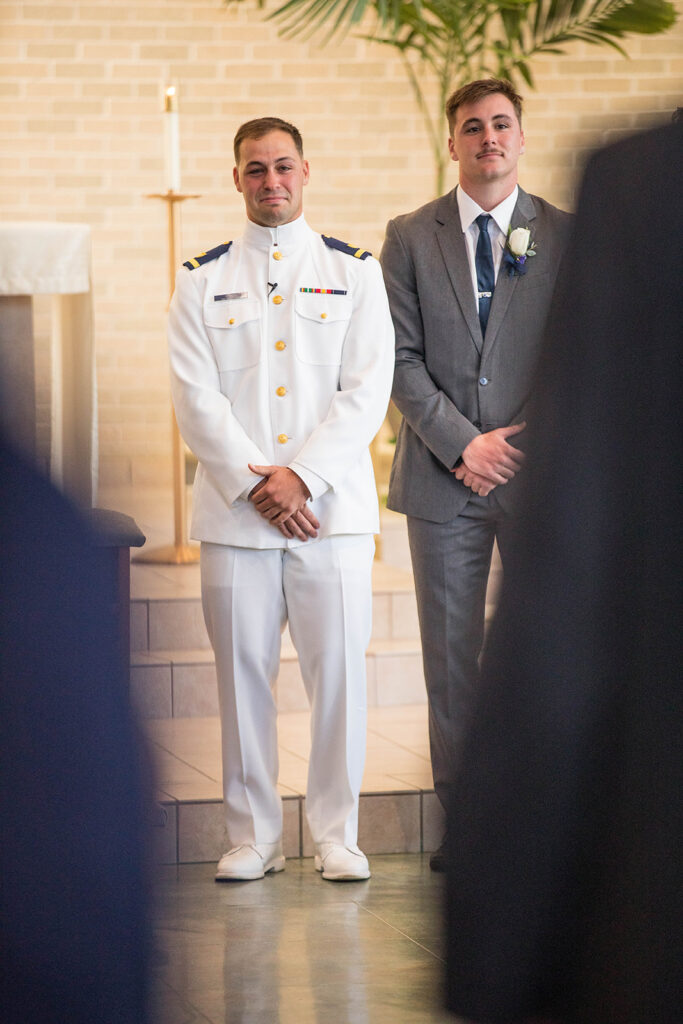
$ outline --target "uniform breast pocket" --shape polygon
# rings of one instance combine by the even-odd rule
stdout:
[[[212,302],[204,309],[204,323],[214,351],[219,371],[223,372],[247,368],[255,365],[260,361],[261,347],[261,321],[260,304],[254,300]]]
[[[299,359],[306,363],[318,365],[339,365],[341,361],[343,346],[352,312],[352,303],[349,297],[311,293],[298,293],[296,299],[296,352]]]

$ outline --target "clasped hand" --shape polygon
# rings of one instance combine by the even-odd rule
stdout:
[[[303,541],[317,537],[319,522],[306,503],[310,497],[308,489],[302,479],[292,470],[287,467],[271,465],[265,466],[249,464],[250,471],[262,477],[249,494],[249,499],[261,515],[277,528],[288,539],[298,539]]]
[[[523,431],[527,423],[523,422],[519,424],[498,428],[476,436],[463,451],[461,464],[452,470],[453,474],[475,493],[485,497],[497,486],[505,484],[516,475],[525,458],[523,453],[508,443],[507,438],[515,435]]]

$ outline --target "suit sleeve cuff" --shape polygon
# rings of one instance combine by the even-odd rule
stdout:
[[[445,466],[451,471],[461,464],[463,453],[471,441],[482,432],[472,425],[470,430],[462,432],[466,435],[460,438],[459,446],[454,453],[452,449],[443,457],[436,453],[442,460]]]
[[[322,478],[296,461],[289,464],[289,468],[299,476],[309,490],[311,496],[311,500],[314,500],[329,490],[329,484]]]

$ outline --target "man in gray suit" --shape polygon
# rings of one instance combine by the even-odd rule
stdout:
[[[525,427],[525,408],[540,347],[546,315],[570,225],[570,216],[518,187],[518,158],[524,151],[521,99],[506,80],[489,79],[473,82],[453,93],[446,106],[450,157],[459,164],[459,186],[452,192],[388,224],[381,260],[396,332],[396,365],[392,398],[403,415],[390,482],[388,507],[406,514],[416,588],[430,716],[430,745],[435,789],[443,805],[478,677],[478,659],[483,640],[487,581],[495,537],[505,566],[510,513],[524,456],[519,447]],[[433,870],[445,869],[443,846],[430,860]]]

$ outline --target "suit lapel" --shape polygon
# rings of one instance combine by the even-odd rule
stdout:
[[[488,350],[495,342],[499,330],[504,321],[510,301],[518,283],[518,275],[509,276],[508,272],[503,263],[501,263],[491,305],[484,344],[484,348]],[[520,227],[527,227],[535,217],[535,209],[529,195],[520,188],[511,220],[511,230]]]
[[[477,351],[481,354],[483,342],[473,290],[471,274],[463,235],[455,191],[454,190],[443,198],[437,209],[436,220],[436,236],[455,295]]]

